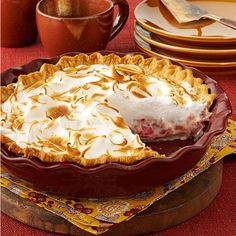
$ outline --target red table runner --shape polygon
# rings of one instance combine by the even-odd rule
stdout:
[[[223,182],[219,193],[210,206],[198,215],[184,223],[167,230],[149,235],[150,236],[166,236],[173,235],[177,236],[198,235],[213,235],[218,236],[225,235],[230,236],[236,235],[236,184],[236,163],[235,159],[226,158],[224,162]],[[11,67],[18,66],[40,57],[47,57],[46,53],[43,49],[39,41],[32,46],[21,48],[1,48],[1,72]],[[138,0],[129,0],[130,10],[130,15],[128,21],[123,29],[118,36],[109,43],[106,49],[119,52],[130,52],[139,51],[134,42],[133,35],[134,14],[133,14],[135,6],[141,1]],[[26,236],[30,235],[39,236],[46,236],[59,235],[35,229],[20,223],[1,213],[1,236]],[[221,77],[216,76],[210,76],[216,80],[227,93],[231,103],[233,111],[231,118],[236,119],[236,75]]]

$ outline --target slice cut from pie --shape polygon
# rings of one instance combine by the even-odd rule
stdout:
[[[69,161],[85,166],[92,166],[112,162],[131,164],[145,158],[154,158],[163,156],[147,147],[141,140],[145,139],[152,140],[158,140],[163,139],[167,140],[197,138],[203,134],[204,122],[208,120],[211,114],[209,109],[214,99],[215,95],[208,92],[208,86],[199,78],[195,78],[190,70],[174,65],[168,60],[158,60],[154,58],[145,59],[140,55],[120,57],[113,54],[103,56],[97,52],[90,55],[80,54],[74,57],[62,57],[56,65],[44,64],[38,72],[19,76],[18,82],[1,88],[2,92],[1,119],[1,140],[11,151],[29,157],[37,157],[46,162],[60,162]]]

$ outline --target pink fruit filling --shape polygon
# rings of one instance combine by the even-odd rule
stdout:
[[[131,128],[133,132],[138,134],[141,138],[150,140],[157,139],[180,139],[184,140],[190,138],[197,138],[201,136],[203,132],[204,126],[205,128],[204,122],[209,120],[209,116],[206,116],[199,121],[197,121],[195,117],[192,113],[186,121],[181,123],[175,124],[176,123],[165,122],[164,120],[146,119],[144,118],[139,120],[135,120]]]

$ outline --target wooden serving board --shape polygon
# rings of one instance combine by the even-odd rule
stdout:
[[[223,161],[221,161],[202,173],[189,182],[152,205],[146,210],[130,220],[114,226],[107,232],[102,235],[106,236],[128,236],[146,234],[162,230],[183,222],[197,214],[209,205],[217,194],[220,188],[222,179]],[[68,222],[62,218],[49,212],[22,198],[4,188],[1,188],[1,202],[2,200],[1,210],[9,216],[25,224],[44,230],[70,235],[90,236],[91,234],[84,231]]]

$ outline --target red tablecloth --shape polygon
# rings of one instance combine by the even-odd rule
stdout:
[[[198,215],[184,223],[167,230],[158,233],[158,235],[165,236],[174,235],[178,236],[179,235],[183,236],[188,235],[214,235],[218,236],[225,235],[230,236],[236,235],[236,165],[236,161],[232,159],[226,158],[224,165],[223,182],[219,193],[210,206]],[[1,71],[11,67],[21,65],[33,59],[47,56],[40,43],[38,42],[31,46],[23,48],[14,48],[10,49],[4,48],[1,49]],[[107,47],[107,50],[111,50],[121,52],[130,52],[139,51],[135,45],[133,38],[133,32],[134,16],[133,14],[135,6],[141,1],[138,0],[129,0],[130,10],[130,16],[124,28],[116,38],[111,41]],[[20,223],[10,218],[2,213],[1,216],[1,236],[26,236],[30,235],[39,236],[44,236],[58,235],[55,234],[35,229]],[[233,110],[232,118],[236,121],[236,75],[232,76],[227,76],[223,77],[212,76],[222,87],[228,94]],[[152,236],[157,235],[155,232]]]

